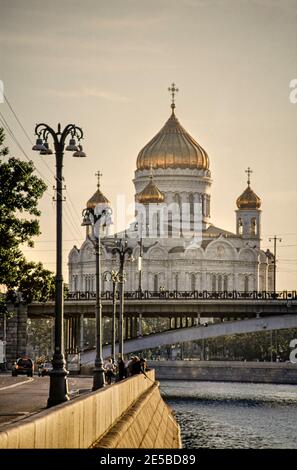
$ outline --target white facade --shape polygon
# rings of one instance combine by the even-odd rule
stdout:
[[[150,164],[153,169],[153,181],[164,196],[164,201],[160,204],[149,204],[142,207],[136,203],[136,220],[138,224],[132,224],[125,232],[128,238],[128,244],[132,247],[134,262],[127,261],[125,265],[126,278],[125,291],[135,291],[139,289],[139,276],[137,259],[139,255],[139,241],[141,236],[143,249],[141,290],[158,291],[162,288],[171,291],[239,291],[243,292],[273,290],[273,257],[271,253],[261,250],[261,213],[259,206],[236,209],[235,233],[218,228],[211,223],[211,174],[209,168],[162,167],[158,167],[158,162],[162,160],[162,150],[158,149],[161,160],[157,160],[150,148]],[[87,238],[80,248],[74,246],[69,255],[69,288],[71,292],[95,290],[95,258],[93,245]],[[134,181],[136,196],[144,190],[149,181],[151,170],[137,166]],[[102,254],[102,272],[118,268],[118,262],[103,241]],[[187,218],[189,223],[184,230],[180,230],[179,225],[175,223],[176,213],[170,210],[174,204],[178,207],[185,204],[186,209],[182,212],[181,223]],[[191,219],[194,206],[201,210],[202,219],[201,230],[194,226]],[[102,280],[102,289],[112,291],[111,281]],[[178,154],[179,149],[176,145],[174,149],[178,158],[184,158]],[[172,123],[168,133],[176,131]],[[118,233],[117,238],[124,237],[124,233]],[[178,122],[175,117],[174,125],[179,126]],[[143,217],[149,211],[145,222]],[[171,217],[168,222],[168,209]],[[157,135],[152,141],[156,142]],[[161,136],[164,141],[164,132]],[[186,152],[181,148],[180,152]],[[108,237],[109,243],[112,237]]]

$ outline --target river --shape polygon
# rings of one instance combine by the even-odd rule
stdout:
[[[180,425],[183,445],[184,448],[286,448],[297,449],[297,385],[255,384],[218,382],[172,381],[161,381],[161,392],[167,403],[171,406]]]

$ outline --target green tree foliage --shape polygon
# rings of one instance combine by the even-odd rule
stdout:
[[[209,339],[205,342],[209,349],[209,359],[214,360],[235,360],[258,361],[268,361],[273,360],[288,361],[291,349],[289,345],[291,340],[297,337],[297,329],[283,329],[285,330],[256,332],[238,335],[233,335]]]
[[[48,300],[54,296],[55,286],[54,281],[54,277],[51,271],[44,269],[42,263],[25,262],[21,264],[21,270],[19,278],[18,290],[22,293],[22,297],[25,302],[29,303],[33,301],[44,301]]]
[[[21,250],[21,244],[27,244],[30,248],[34,246],[33,237],[38,236],[40,232],[39,223],[36,217],[41,216],[38,207],[38,202],[46,189],[45,183],[35,175],[33,162],[25,162],[13,157],[4,159],[8,154],[8,148],[4,146],[4,131],[0,128],[0,267],[0,284],[5,286],[12,301],[11,290],[20,290],[23,294],[23,299],[28,302],[35,300],[46,300],[53,292],[53,277],[50,271],[44,269],[41,263],[27,262]],[[3,296],[1,300],[0,310],[5,311]]]

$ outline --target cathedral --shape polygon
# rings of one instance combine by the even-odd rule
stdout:
[[[118,262],[112,251],[112,243],[120,239],[125,239],[132,250],[133,256],[125,262],[125,292],[145,291],[156,292],[164,291],[187,292],[232,292],[273,291],[274,259],[272,253],[261,250],[261,200],[251,187],[251,169],[246,170],[248,176],[246,188],[236,201],[235,231],[231,232],[216,226],[211,215],[211,183],[210,160],[208,154],[194,138],[183,128],[176,115],[175,108],[175,98],[176,88],[174,84],[169,89],[172,95],[171,115],[159,132],[140,150],[136,160],[136,169],[134,178],[135,194],[135,221],[123,232],[111,235],[109,226],[101,236],[102,291],[112,291],[112,281],[104,273],[118,268]],[[80,248],[74,246],[69,254],[69,292],[95,292],[95,257],[93,244],[90,238],[90,227],[86,226],[86,239]],[[94,209],[99,203],[102,207],[111,206],[109,199],[101,192],[99,174],[97,190],[87,203],[87,208]]]

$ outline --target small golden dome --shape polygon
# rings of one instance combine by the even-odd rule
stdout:
[[[153,181],[153,178],[151,174],[149,183],[145,186],[145,187],[136,197],[136,201],[141,204],[160,203],[164,202],[164,194],[161,192]]]
[[[248,175],[248,179],[247,183],[248,185],[244,192],[239,196],[236,202],[238,208],[241,209],[259,209],[261,206],[261,200],[256,194],[250,187],[250,176],[252,172],[252,171],[249,166],[246,172]]]
[[[100,177],[103,175],[98,171],[95,175],[98,179],[97,185],[97,189],[95,193],[93,195],[87,202],[87,208],[89,209],[93,209],[95,208],[97,204],[110,204],[110,202],[103,194],[100,190]]]
[[[241,209],[259,209],[261,206],[261,200],[250,187],[249,185],[242,194],[238,198],[236,202],[238,208]]]
[[[97,204],[110,204],[110,202],[103,194],[100,190],[99,187],[96,192],[93,195],[88,201],[87,203],[87,207],[88,209],[93,208],[93,209],[95,208]]]
[[[156,135],[139,153],[137,159],[137,169],[142,170],[151,168],[156,169],[161,168],[165,169],[170,168],[184,168],[203,169],[207,170],[209,167],[209,157],[205,151],[187,132],[180,124],[174,112],[175,105],[172,103],[172,114],[163,127]]]

